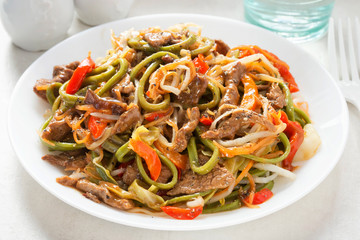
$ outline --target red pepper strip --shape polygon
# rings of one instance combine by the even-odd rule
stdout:
[[[258,94],[258,90],[256,85],[252,78],[247,75],[246,75],[240,80],[243,82],[244,88],[244,93],[243,98],[241,102],[240,107],[245,108],[251,110],[255,110],[255,109],[257,106],[257,100],[259,96]]]
[[[88,127],[90,131],[90,132],[95,139],[99,138],[102,134],[107,125],[107,123],[106,121],[102,121],[102,119],[94,116],[90,116],[89,122],[88,123]]]
[[[266,188],[265,188],[261,190],[260,191],[255,193],[253,199],[252,204],[255,205],[261,204],[270,199],[273,195],[272,191]],[[247,202],[249,202],[248,196],[245,200]]]
[[[207,117],[203,115],[200,119],[199,121],[201,121],[199,122],[206,126],[210,126],[214,120],[212,118],[208,117]]]
[[[149,121],[150,122],[155,121],[153,120],[158,120],[158,119],[168,115],[171,113],[172,113],[173,109],[174,108],[170,107],[164,110],[154,112],[150,113],[144,115],[145,120]]]
[[[299,123],[295,121],[289,121],[287,116],[285,112],[281,111],[281,121],[287,124],[287,126],[284,132],[287,136],[289,139],[291,148],[290,152],[288,156],[285,160],[282,161],[282,167],[288,170],[293,170],[292,162],[295,155],[297,151],[302,143],[304,139],[304,131]]]
[[[192,208],[182,208],[171,206],[164,206],[160,208],[167,214],[172,217],[176,219],[185,220],[191,220],[195,218],[201,214],[204,207],[200,206]]]
[[[186,166],[187,161],[188,163],[188,159],[187,155],[183,155],[177,152],[169,150],[159,142],[157,140],[155,143],[154,141],[154,146],[163,154],[179,169],[185,170]]]
[[[82,83],[85,78],[86,74],[92,71],[95,67],[95,63],[91,58],[89,53],[89,56],[83,60],[75,70],[66,88],[66,93],[71,94],[75,94],[80,88]]]
[[[142,141],[140,140],[130,139],[129,145],[135,153],[137,153],[140,157],[144,159],[147,165],[148,169],[149,170],[151,179],[155,181],[157,180],[160,174],[161,170],[161,163],[159,158],[157,154],[154,149],[153,149],[148,145]]]
[[[206,63],[203,55],[201,54],[199,54],[198,57],[193,60],[193,62],[197,70],[197,72],[202,73],[200,74],[205,74],[206,72],[209,68],[208,64]]]

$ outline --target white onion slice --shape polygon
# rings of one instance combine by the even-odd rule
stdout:
[[[294,180],[296,179],[296,175],[292,172],[280,167],[273,164],[259,163],[257,163],[252,166],[258,169],[270,171],[276,173],[281,176],[286,177],[292,180]]]
[[[113,115],[105,114],[98,112],[93,112],[89,114],[92,115],[92,116],[104,119],[111,120],[115,120],[115,121],[119,119],[120,116],[118,115]]]

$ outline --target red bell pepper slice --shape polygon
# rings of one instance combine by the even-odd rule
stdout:
[[[197,72],[202,73],[200,74],[205,74],[209,68],[208,64],[205,61],[205,59],[203,55],[201,54],[199,54],[198,57],[196,57],[193,61],[194,64],[197,70]]]
[[[154,112],[148,113],[144,115],[145,120],[149,121],[150,122],[155,121],[153,120],[157,120],[172,113],[173,109],[174,108],[171,107],[167,108],[167,109]]]
[[[160,208],[164,211],[163,212],[176,219],[183,220],[191,220],[195,218],[201,214],[203,210],[203,207],[201,206],[190,208],[182,208],[171,206],[164,206]]]
[[[148,169],[149,170],[151,179],[155,181],[157,180],[160,174],[161,170],[161,162],[156,152],[156,151],[143,141],[134,139],[130,139],[129,145],[135,153],[137,153],[140,157],[144,159],[147,165]]]
[[[289,121],[287,116],[285,112],[281,111],[281,121],[287,124],[287,126],[284,132],[287,136],[289,138],[291,149],[289,154],[286,159],[282,161],[282,167],[288,170],[293,170],[292,162],[294,157],[300,146],[303,143],[304,139],[304,131],[300,124],[298,122],[294,121]]]
[[[91,58],[90,53],[89,56],[83,60],[75,70],[66,88],[66,93],[71,94],[75,94],[80,88],[82,83],[85,78],[87,73],[91,72],[95,67],[95,63]]]
[[[199,121],[201,121],[199,122],[206,126],[210,126],[214,120],[210,117],[204,116],[204,114],[200,119]]]
[[[107,125],[107,122],[102,120],[103,119],[94,116],[90,116],[88,123],[88,127],[90,131],[90,132],[95,139],[99,138],[102,134]]]
[[[273,196],[273,192],[266,188],[265,188],[261,190],[260,191],[255,193],[253,198],[253,202],[250,204],[256,205],[261,204],[268,200]],[[244,201],[247,201],[248,203],[248,198]]]

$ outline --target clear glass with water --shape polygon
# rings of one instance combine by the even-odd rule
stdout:
[[[327,32],[328,23],[334,4],[335,0],[244,0],[245,19],[252,24],[262,27],[275,32],[284,37],[296,42],[304,42],[322,37]]]

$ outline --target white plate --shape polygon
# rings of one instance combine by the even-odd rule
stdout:
[[[116,223],[143,228],[165,230],[192,230],[211,229],[238,224],[263,217],[281,209],[295,202],[311,191],[327,176],[337,163],[343,151],[348,131],[348,110],[344,99],[334,81],[322,66],[300,48],[270,32],[242,22],[223,18],[199,15],[168,14],[166,15],[154,15],[131,18],[114,22],[93,28],[78,34],[62,42],[45,53],[28,68],[18,82],[12,96],[9,112],[9,129],[10,137],[16,153],[24,167],[33,178],[49,192],[70,205],[90,214]],[[322,144],[317,154],[303,166],[295,172],[297,176],[296,181],[278,181],[275,185],[273,198],[265,203],[258,209],[241,208],[234,211],[208,215],[202,215],[191,221],[183,221],[166,218],[154,217],[120,211],[102,204],[97,204],[83,197],[79,192],[56,183],[55,179],[65,173],[61,170],[40,159],[48,150],[40,143],[37,132],[44,120],[43,115],[47,106],[44,101],[37,97],[32,90],[35,81],[40,78],[51,78],[53,65],[63,64],[82,59],[92,50],[93,57],[105,56],[106,50],[111,47],[110,40],[110,28],[118,34],[131,28],[141,29],[153,26],[167,27],[181,22],[192,22],[203,26],[203,35],[218,39],[222,39],[232,47],[245,44],[255,44],[274,53],[289,64],[291,70],[300,88],[302,94],[309,103],[311,117],[322,139]]]

